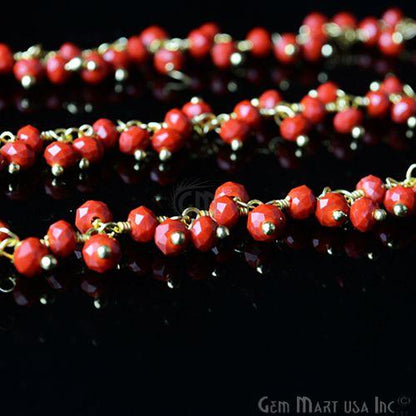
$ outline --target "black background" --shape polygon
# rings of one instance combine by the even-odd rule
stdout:
[[[315,253],[312,249],[298,250],[272,249],[271,271],[261,276],[244,261],[244,255],[236,255],[216,267],[218,278],[195,280],[182,271],[192,262],[199,265],[199,274],[211,273],[211,260],[185,258],[172,265],[174,289],[148,275],[141,278],[126,270],[102,279],[104,308],[96,310],[92,299],[79,289],[79,280],[96,278],[73,272],[72,265],[60,272],[71,282],[69,291],[58,295],[40,282],[25,288],[34,299],[43,294],[56,301],[45,306],[36,301],[30,308],[18,307],[10,295],[0,297],[0,411],[5,415],[43,414],[78,415],[118,414],[123,415],[256,415],[258,398],[266,395],[275,400],[293,400],[294,396],[307,395],[317,400],[365,400],[371,404],[376,394],[388,401],[404,396],[416,401],[414,323],[416,319],[413,245],[400,250],[381,249],[376,261],[350,258],[344,252],[332,256]],[[249,157],[235,173],[220,170],[214,157],[179,164],[172,172],[174,182],[162,187],[149,178],[150,165],[134,184],[125,184],[114,172],[113,164],[125,163],[111,159],[80,182],[70,176],[67,197],[58,201],[45,192],[50,177],[39,169],[9,184],[9,178],[1,176],[0,213],[20,235],[41,234],[52,220],[73,217],[75,208],[88,198],[106,201],[119,219],[142,202],[157,209],[169,209],[177,184],[192,179],[212,191],[216,185],[229,178],[246,184],[251,196],[265,199],[281,195],[293,185],[306,182],[318,192],[324,185],[351,188],[361,176],[370,173],[401,178],[415,155],[414,146],[407,141],[400,151],[387,145],[365,146],[343,161],[322,148],[287,170],[273,155]],[[124,35],[134,34],[153,22],[163,25],[175,36],[184,36],[192,28],[208,20],[218,21],[225,30],[242,37],[252,26],[261,25],[277,31],[296,30],[306,12],[317,9],[330,15],[345,8],[362,16],[381,13],[391,2],[207,2],[73,2],[16,4],[2,14],[1,39],[20,49],[37,42],[52,48],[69,39],[86,47]],[[194,94],[185,90],[160,101],[140,79],[131,81],[133,94],[124,92],[114,97],[112,83],[99,88],[81,88],[79,84],[55,92],[45,85],[24,94],[10,80],[2,80],[1,129],[13,129],[29,122],[43,128],[83,124],[102,116],[115,119],[161,120],[165,110],[182,104]],[[277,85],[268,75],[253,83],[237,78],[237,92],[218,94],[229,80],[225,74],[210,85],[198,93],[210,101],[216,111],[228,111],[238,100],[259,94],[263,90]],[[371,80],[381,78],[377,68],[334,68],[327,73],[345,89],[363,94]],[[321,69],[302,66],[286,76],[292,80],[287,97],[299,97],[317,84],[316,75]],[[61,109],[50,109],[50,101],[94,102],[94,112],[72,115]],[[408,63],[391,67],[409,82],[414,81],[415,65]],[[410,2],[397,2],[409,16],[416,13]],[[16,111],[23,99],[32,103],[31,111]],[[382,135],[404,137],[404,130],[385,130]],[[152,79],[152,85],[160,92],[164,80]],[[202,78],[216,77],[208,67]],[[162,197],[160,207],[153,198],[156,193]],[[402,409],[413,415],[411,406]],[[412,236],[412,222],[406,231]]]

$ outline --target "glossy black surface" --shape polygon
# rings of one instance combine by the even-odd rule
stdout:
[[[395,409],[412,416],[416,399],[414,322],[416,318],[414,262],[416,222],[389,223],[367,238],[355,233],[322,233],[312,224],[292,231],[284,244],[268,247],[251,243],[242,231],[219,252],[206,255],[189,254],[180,259],[166,261],[150,248],[128,247],[121,270],[103,278],[81,270],[79,261],[71,260],[46,280],[20,282],[15,295],[0,295],[0,412],[5,415],[259,415],[258,402],[261,397],[291,402],[293,415],[296,396],[308,396],[315,401],[366,401],[373,415],[375,396],[395,403]],[[265,200],[282,196],[294,185],[307,182],[317,193],[326,185],[351,189],[362,176],[371,173],[400,179],[416,157],[415,139],[406,138],[406,128],[368,122],[366,141],[351,151],[349,139],[335,136],[330,128],[314,134],[315,142],[298,158],[293,147],[281,144],[271,153],[264,141],[278,133],[276,127],[252,140],[233,162],[226,147],[209,156],[190,159],[186,150],[162,169],[154,159],[136,172],[133,161],[110,155],[105,162],[81,177],[73,171],[57,186],[52,186],[52,178],[41,164],[27,174],[12,179],[0,175],[0,218],[8,220],[19,235],[41,235],[54,219],[73,218],[75,208],[88,198],[107,201],[116,218],[124,218],[131,209],[141,204],[172,215],[185,191],[201,202],[225,179],[245,183],[251,196]],[[363,65],[340,66],[327,63],[314,67],[302,65],[293,70],[278,68],[274,62],[248,62],[240,72],[218,74],[209,64],[201,70],[188,69],[195,80],[192,89],[179,87],[149,71],[147,83],[138,75],[122,87],[110,82],[98,89],[77,84],[57,89],[44,85],[25,93],[10,80],[0,80],[1,130],[13,129],[30,122],[41,128],[78,125],[103,116],[113,119],[161,120],[167,109],[184,104],[193,94],[204,97],[217,112],[230,111],[240,99],[256,96],[267,88],[278,88],[282,80],[290,80],[285,97],[295,100],[317,85],[321,71],[347,91],[364,94],[370,82],[393,71],[415,87],[415,61],[387,62],[376,56],[358,59]],[[10,39],[17,48],[39,41],[52,48],[69,39],[86,46],[135,32],[151,22],[165,23],[172,34],[182,35],[202,21],[219,20],[225,30],[242,36],[252,26],[262,24],[276,30],[295,30],[308,10],[319,9],[330,14],[348,6],[360,16],[381,12],[384,6],[346,2],[318,2],[296,5],[219,3],[206,9],[195,3],[148,5],[73,3],[67,7],[42,3],[22,17],[18,27],[5,25],[1,30],[2,41]],[[415,15],[415,7],[404,3],[406,13]],[[3,278],[8,272],[5,262],[0,263]],[[40,18],[49,23],[39,26]]]

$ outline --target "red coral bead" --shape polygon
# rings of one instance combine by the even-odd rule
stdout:
[[[152,137],[151,144],[155,151],[159,152],[163,149],[165,149],[172,153],[179,151],[183,146],[185,141],[183,136],[176,130],[169,128],[161,128],[154,133]]]
[[[232,198],[236,197],[240,199],[241,201],[246,202],[250,199],[248,193],[243,185],[234,182],[228,181],[223,184],[217,188],[215,192],[214,199],[217,199],[223,196],[227,196]]]
[[[80,232],[84,233],[90,229],[94,220],[99,219],[104,223],[112,221],[113,217],[111,212],[106,204],[100,201],[89,200],[79,207],[76,212],[76,219],[75,224],[77,228]]]
[[[364,43],[369,46],[373,46],[377,45],[380,34],[380,29],[379,22],[376,18],[372,17],[367,17],[361,21],[359,26],[359,30],[363,39]]]
[[[292,63],[296,61],[299,55],[299,48],[296,39],[296,35],[289,33],[285,33],[278,39],[274,45],[274,53],[276,58],[280,61],[284,63]]]
[[[390,94],[400,94],[403,90],[403,85],[399,79],[395,76],[393,75],[389,75],[391,76],[387,76],[380,86],[380,91],[381,91],[389,95]]]
[[[11,73],[13,69],[14,61],[13,55],[10,49],[6,44],[0,43],[0,74],[6,74]]]
[[[310,34],[319,36],[323,36],[324,34],[324,26],[327,22],[328,20],[326,16],[321,13],[317,12],[312,12],[305,17],[303,21],[303,25],[306,26],[309,30]]]
[[[207,22],[209,23],[205,23],[199,27],[199,31],[200,30],[205,34],[211,38],[209,39],[214,39],[215,35],[219,33],[220,33],[220,28],[216,23],[212,22]]]
[[[335,130],[340,133],[346,134],[351,133],[354,127],[361,125],[363,119],[363,115],[361,111],[355,108],[349,108],[344,110],[337,113],[334,118],[333,122]]]
[[[67,61],[69,61],[76,57],[82,56],[81,55],[82,51],[79,47],[74,44],[70,42],[65,42],[67,43],[62,44],[58,52],[60,56],[61,56]]]
[[[189,46],[189,51],[190,55],[197,59],[205,58],[210,52],[212,44],[212,38],[207,34],[203,30],[197,29],[190,32],[188,36]]]
[[[158,26],[154,25],[147,28],[142,31],[140,35],[142,42],[144,46],[149,47],[152,42],[156,40],[164,40],[168,38],[168,33],[162,28]]]
[[[0,150],[1,153],[8,163],[13,163],[19,165],[22,169],[26,169],[31,167],[35,162],[35,154],[33,150],[30,146],[20,140],[15,142],[9,142],[4,145]]]
[[[298,220],[303,220],[312,216],[315,211],[316,203],[316,198],[313,193],[311,189],[305,185],[300,186],[292,189],[288,194],[290,204],[288,210],[291,217]]]
[[[337,97],[338,85],[332,82],[328,82],[321,84],[317,89],[317,94],[319,99],[325,104],[327,104],[336,101]]]
[[[366,232],[370,230],[374,227],[377,222],[374,213],[380,207],[376,203],[369,198],[363,197],[353,202],[350,208],[350,220],[353,226],[358,230],[362,232]]]
[[[110,149],[116,145],[119,134],[115,125],[111,120],[102,118],[98,120],[94,123],[92,127],[98,141],[102,144],[105,149]]]
[[[104,273],[115,268],[121,258],[121,250],[120,245],[117,240],[106,235],[100,234],[91,236],[83,247],[82,253],[84,261],[89,269],[99,273]]]
[[[128,221],[131,227],[131,235],[134,240],[142,243],[151,241],[153,239],[155,230],[159,223],[154,213],[149,209],[144,206],[140,206],[129,213],[128,217]]]
[[[229,119],[222,124],[219,134],[222,140],[226,143],[231,144],[233,140],[237,140],[243,142],[247,139],[250,131],[248,124],[240,120],[236,119]]]
[[[159,49],[154,56],[154,63],[155,67],[160,73],[165,74],[174,70],[181,70],[184,64],[184,60],[182,52],[175,50],[173,51],[165,49]]]
[[[210,205],[209,209],[212,217],[218,224],[229,228],[233,227],[238,221],[240,215],[238,208],[236,204],[230,197],[226,196],[222,196],[213,200]]]
[[[85,137],[80,137],[73,141],[73,147],[76,152],[83,158],[87,159],[90,163],[94,163],[99,161],[102,159],[104,151],[102,146],[99,141],[92,137],[84,136]]]
[[[207,216],[201,216],[196,219],[193,222],[190,230],[192,242],[197,249],[204,252],[208,251],[214,247],[217,241],[216,231],[217,229],[217,224],[211,217]]]
[[[185,225],[179,220],[167,219],[161,223],[157,226],[154,235],[155,243],[160,250],[166,255],[171,256],[177,255],[183,252],[189,241],[189,232]]]
[[[382,16],[382,20],[388,25],[392,27],[394,27],[403,19],[403,15],[402,11],[398,8],[391,8],[387,10],[386,10]]]
[[[264,241],[266,242],[275,240],[284,227],[286,222],[285,216],[281,210],[275,206],[266,204],[255,207],[249,214],[247,221],[247,229],[253,238],[258,241]]]
[[[322,48],[325,43],[325,39],[323,37],[313,36],[307,39],[302,45],[302,52],[305,59],[311,62],[315,62],[319,61],[322,57]]]
[[[108,63],[113,69],[114,70],[121,69],[127,69],[130,63],[129,55],[127,50],[119,50],[111,48],[108,49],[108,50],[104,52],[103,57],[104,61]]]
[[[72,167],[76,163],[77,157],[76,153],[72,145],[68,143],[62,142],[53,142],[48,145],[45,149],[44,153],[44,157],[47,163],[51,167],[55,165],[60,166],[63,168],[68,168]]]
[[[63,220],[59,220],[61,221],[56,222],[49,227],[47,234],[49,246],[50,249],[53,254],[59,257],[67,257],[71,255],[74,251],[76,246],[76,236],[75,231],[71,224]]]
[[[315,213],[316,217],[321,225],[327,227],[337,227],[342,225],[346,221],[348,217],[349,209],[348,205],[345,199],[342,195],[334,193],[327,193],[318,199]]]
[[[308,121],[302,114],[297,114],[297,115],[283,119],[280,125],[280,132],[282,137],[287,140],[291,141],[295,141],[300,136],[306,134],[308,127]]]
[[[20,242],[16,248],[14,252],[14,264],[18,272],[23,275],[30,278],[40,274],[42,272],[41,261],[44,256],[48,255],[48,251],[46,247],[41,242],[38,238],[30,237]]]
[[[390,102],[388,96],[384,92],[380,91],[371,91],[366,94],[366,98],[367,98],[369,102],[367,108],[368,114],[373,117],[382,117],[386,115],[390,108]]]
[[[252,29],[247,35],[245,39],[251,43],[251,48],[250,52],[257,57],[263,57],[268,56],[272,48],[271,35],[266,29],[259,27]]]
[[[66,66],[67,61],[64,57],[58,54],[52,56],[47,60],[46,65],[46,73],[49,80],[51,82],[58,85],[63,84],[69,79],[71,75],[70,72],[65,69],[65,64]]]
[[[305,118],[309,121],[314,124],[319,124],[325,119],[326,113],[325,105],[318,98],[307,95],[302,99],[300,103],[302,107],[302,113]]]
[[[101,55],[95,52],[91,52],[84,57],[85,65],[81,72],[81,76],[84,81],[91,84],[96,84],[100,83],[108,76],[109,70],[108,65]]]
[[[414,191],[410,188],[399,185],[386,191],[384,199],[384,205],[387,211],[391,214],[398,216],[408,216],[414,213],[416,205],[416,195]]]
[[[257,108],[253,106],[249,100],[244,100],[237,104],[234,109],[234,113],[236,114],[236,118],[246,123],[251,127],[254,128],[258,127],[261,122],[261,116]]]
[[[174,129],[180,133],[184,137],[188,137],[192,131],[192,127],[191,123],[189,119],[184,112],[176,108],[171,110],[166,113],[164,120],[168,128]]]
[[[341,12],[337,14],[332,18],[332,22],[336,24],[342,28],[343,29],[352,29],[356,27],[357,25],[357,21],[355,17],[350,13],[348,12]]]
[[[32,58],[26,59],[21,59],[14,64],[13,71],[15,76],[18,81],[22,81],[23,77],[28,76],[33,77],[34,80],[37,81],[42,78],[43,74],[43,67],[41,63],[38,59]]]
[[[375,203],[379,204],[383,202],[384,197],[386,190],[383,181],[379,178],[373,175],[368,175],[360,180],[357,184],[356,187],[357,190],[362,190],[367,198],[372,199]]]
[[[399,123],[406,123],[408,119],[416,114],[416,102],[413,98],[409,97],[402,97],[399,101],[393,104],[391,111],[391,117],[394,122]]]
[[[282,100],[283,99],[281,95],[278,91],[274,90],[266,90],[259,98],[259,107],[262,108],[267,109],[271,109],[275,108],[277,104],[279,104]]]
[[[378,42],[379,48],[382,53],[388,56],[396,56],[400,54],[404,48],[404,44],[402,39],[397,37],[396,31],[387,29],[381,33]]]
[[[133,155],[136,150],[146,150],[150,142],[150,136],[148,131],[140,127],[136,126],[133,126],[122,132],[119,139],[119,148],[122,153]]]
[[[195,99],[197,100],[192,100],[184,105],[182,108],[182,110],[186,115],[189,119],[193,119],[193,118],[202,114],[209,113],[213,112],[210,106],[210,105],[201,99]]]
[[[138,64],[145,62],[148,56],[148,52],[144,44],[143,43],[141,36],[136,36],[129,37],[127,44],[127,51],[129,55],[131,61],[132,61]]]
[[[43,140],[42,140],[40,131],[36,128],[30,125],[27,125],[18,130],[17,135],[17,139],[27,144],[35,153],[39,153],[42,149],[43,145]]]
[[[211,50],[211,57],[213,62],[218,68],[223,69],[228,69],[231,65],[231,56],[237,51],[234,42],[230,41],[226,42],[218,43],[213,46]]]

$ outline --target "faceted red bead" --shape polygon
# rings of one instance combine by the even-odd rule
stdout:
[[[128,221],[131,227],[131,235],[134,240],[142,243],[151,241],[153,239],[155,230],[159,223],[154,213],[149,209],[144,206],[140,206],[129,213],[128,217]]]
[[[144,44],[143,43],[141,36],[133,36],[128,39],[127,47],[127,51],[129,55],[131,61],[132,61],[138,64],[144,63],[148,56],[148,52]]]
[[[393,104],[391,111],[391,117],[394,122],[399,123],[406,123],[408,119],[416,114],[416,100],[411,97],[402,97],[399,101]]]
[[[70,42],[66,42],[60,47],[59,51],[59,55],[63,57],[66,61],[69,61],[76,57],[80,56],[82,52],[80,48],[74,44]]]
[[[21,141],[16,141],[14,142],[7,142],[0,150],[1,153],[8,163],[14,163],[18,165],[23,169],[30,168],[35,162],[35,154],[33,150],[30,146],[25,143]]]
[[[219,33],[220,33],[220,28],[216,23],[212,22],[208,22],[200,26],[199,29],[200,30],[205,34],[211,38],[209,39],[214,39],[215,35]]]
[[[159,49],[154,56],[154,63],[155,67],[160,73],[165,74],[173,70],[181,70],[183,66],[184,62],[184,58],[182,52],[175,50],[173,51],[165,49]]]
[[[379,22],[376,18],[372,17],[367,17],[361,21],[359,26],[359,30],[363,38],[364,43],[369,46],[373,46],[377,45],[380,33],[380,29]]]
[[[327,82],[322,84],[317,88],[317,90],[318,98],[325,104],[327,104],[336,101],[337,97],[337,92],[338,88],[337,84],[336,84],[332,82]]]
[[[354,108],[348,108],[337,113],[334,118],[333,122],[335,130],[340,133],[346,134],[351,133],[354,127],[360,126],[362,122],[363,118],[363,114],[362,114],[361,110]]]
[[[252,128],[258,127],[261,122],[261,116],[257,108],[252,105],[249,100],[244,100],[237,104],[234,109],[234,113],[236,114],[236,118],[246,123]]]
[[[274,45],[274,53],[276,58],[280,61],[284,63],[292,63],[296,61],[299,55],[299,48],[296,39],[296,35],[291,33],[283,33]]]
[[[392,27],[394,27],[403,19],[403,15],[402,11],[398,8],[394,7],[389,9],[385,11],[382,17],[382,20],[388,25]]]
[[[357,190],[362,190],[366,197],[374,201],[375,203],[379,204],[383,202],[385,193],[385,187],[383,181],[377,177],[372,175],[368,175],[360,180],[357,184],[356,187]]]
[[[288,194],[289,199],[290,203],[288,210],[291,217],[298,220],[302,220],[310,217],[315,212],[316,202],[316,198],[313,193],[311,189],[305,185],[302,185],[292,189]]]
[[[68,143],[62,142],[51,142],[45,149],[44,153],[44,157],[47,163],[51,167],[55,165],[60,166],[63,168],[69,168],[75,165],[77,159],[77,155],[72,145]]]
[[[40,131],[36,128],[30,125],[27,125],[18,130],[17,135],[17,139],[27,144],[35,153],[39,153],[42,150],[43,144]]]
[[[214,247],[217,241],[216,231],[217,227],[217,223],[209,216],[201,216],[194,220],[190,229],[192,242],[197,249],[204,252],[208,251]]]
[[[231,144],[232,140],[238,140],[244,142],[247,138],[249,134],[250,130],[248,124],[240,120],[236,119],[229,119],[222,124],[219,134],[222,139],[225,143]]]
[[[12,72],[13,68],[14,62],[13,54],[10,49],[6,44],[0,43],[0,74],[7,74],[11,72]]]
[[[48,251],[46,247],[41,242],[38,238],[30,237],[20,242],[16,248],[14,252],[14,264],[18,272],[23,275],[30,278],[40,274],[42,272],[41,261],[44,256],[48,255]]]
[[[262,108],[267,109],[271,109],[275,108],[277,104],[279,104],[282,100],[283,99],[281,95],[278,91],[274,90],[266,90],[259,98],[259,107]]]
[[[149,47],[151,43],[155,40],[164,40],[168,38],[168,33],[162,28],[158,26],[154,25],[147,28],[142,31],[140,35],[142,42],[144,46]]]
[[[184,137],[188,137],[192,131],[192,127],[191,123],[189,119],[184,112],[180,110],[175,108],[167,112],[165,116],[164,121],[167,125],[167,127],[175,130],[179,132]]]
[[[156,228],[154,236],[155,243],[160,250],[166,255],[172,256],[180,254],[184,250],[187,245],[189,241],[189,232],[185,225],[180,221],[171,219],[167,219],[159,224]],[[174,241],[174,234],[178,234],[182,236],[182,240]]]
[[[260,27],[256,27],[258,28],[254,28],[247,34],[246,39],[251,43],[251,47],[250,51],[254,56],[259,57],[263,57],[268,56],[270,52],[272,47],[271,36],[269,32],[265,29]]]
[[[395,37],[395,31],[387,29],[383,31],[380,35],[378,42],[379,48],[382,53],[388,56],[396,56],[400,54],[404,48],[404,44],[403,41],[397,41]]]
[[[76,212],[76,219],[75,224],[77,228],[80,232],[84,233],[90,229],[94,220],[99,219],[104,223],[112,221],[113,217],[111,212],[106,204],[100,201],[89,200],[79,207]]]
[[[49,81],[55,84],[62,84],[66,82],[71,76],[70,72],[65,69],[65,65],[67,61],[64,57],[59,54],[55,54],[49,58],[46,63],[46,73]]]
[[[7,233],[1,232],[0,233],[0,242],[4,240],[9,237]],[[0,222],[0,228],[2,228],[9,229],[8,225],[1,221]]]
[[[96,52],[91,52],[84,57],[84,61],[86,62],[86,67],[82,69],[81,74],[82,79],[86,82],[92,84],[96,84],[100,83],[107,77],[109,73],[109,69],[108,64],[104,60],[101,55]],[[91,70],[90,66],[95,66]]]
[[[172,153],[176,152],[182,148],[185,141],[183,136],[176,130],[169,128],[161,128],[154,133],[151,142],[153,149],[159,153],[162,149],[166,149]]]
[[[119,50],[112,48],[110,48],[102,55],[105,62],[106,62],[110,65],[113,70],[121,69],[125,69],[129,67],[130,62],[130,58],[127,50]]]
[[[115,125],[112,121],[107,119],[101,118],[94,123],[92,127],[98,141],[102,144],[105,149],[108,149],[112,148],[116,145],[119,134]]]
[[[337,14],[332,18],[332,22],[336,24],[342,28],[343,29],[352,29],[356,27],[357,25],[357,21],[355,17],[350,13],[348,12],[341,12]]]
[[[303,116],[309,121],[314,124],[319,124],[325,119],[326,113],[325,105],[317,98],[306,95],[301,101],[300,103],[303,109],[302,112]]]
[[[315,35],[321,36],[324,35],[324,26],[327,22],[328,20],[326,16],[318,12],[313,12],[309,14],[308,14],[303,21],[303,25],[307,27],[309,30],[310,34]]]
[[[367,107],[368,114],[373,117],[382,117],[386,115],[390,108],[390,102],[388,96],[384,92],[380,91],[370,91],[366,94],[366,98],[370,101]]]
[[[262,204],[250,211],[247,221],[247,229],[253,238],[258,241],[274,241],[284,227],[286,222],[286,218],[281,210],[275,206],[266,204]],[[265,233],[264,227],[268,222],[272,228],[269,232]]]
[[[403,90],[403,85],[399,79],[395,76],[394,75],[390,75],[385,78],[385,79],[380,86],[380,91],[384,92],[386,94],[400,94]]]
[[[342,225],[346,221],[348,217],[349,209],[348,205],[345,199],[342,195],[335,193],[330,192],[324,195],[317,200],[316,212],[315,213],[316,217],[321,225],[327,227],[337,227]],[[337,219],[337,213],[341,214]]]
[[[26,59],[21,59],[14,64],[13,71],[15,76],[17,80],[21,81],[24,76],[28,76],[32,77],[37,81],[42,77],[43,73],[43,67],[41,63],[38,59],[32,58]]]
[[[71,224],[63,220],[59,220],[61,221],[56,222],[50,226],[47,233],[49,246],[50,249],[53,254],[59,257],[67,257],[73,253],[75,249],[76,245],[76,236],[75,231]]]
[[[398,185],[386,191],[384,199],[384,205],[386,209],[390,214],[402,216],[409,216],[415,212],[416,204],[416,195],[412,188],[402,186]],[[401,204],[404,208],[399,215],[395,211],[395,207]]]
[[[120,244],[115,239],[103,234],[96,234],[89,238],[87,242],[84,245],[82,252],[83,258],[88,268],[98,273],[104,273],[113,269],[114,269],[121,259],[121,251]],[[105,253],[101,255],[101,251]]]
[[[119,148],[121,152],[132,155],[134,154],[136,150],[145,150],[148,146],[150,142],[150,136],[148,131],[140,127],[137,126],[133,126],[122,132],[119,139]]]
[[[189,54],[195,58],[200,59],[206,57],[210,52],[212,44],[212,38],[207,34],[203,30],[197,29],[190,32],[188,36],[189,46]]]
[[[307,39],[301,46],[303,55],[305,59],[311,62],[315,62],[319,61],[322,57],[322,48],[325,43],[325,39],[321,36],[312,36]]]
[[[211,215],[218,224],[230,228],[234,226],[238,221],[240,215],[238,208],[236,204],[230,197],[226,196],[221,196],[221,197],[214,199],[211,203],[209,208]]]
[[[89,162],[94,163],[99,161],[102,159],[104,151],[102,146],[100,142],[94,138],[87,136],[77,138],[73,142],[73,147],[76,152],[83,158],[87,159]]]
[[[211,57],[213,62],[218,68],[223,69],[228,69],[231,65],[231,56],[236,52],[236,48],[234,42],[230,41],[228,42],[224,42],[218,43],[213,46],[211,50]]]
[[[241,201],[246,202],[249,200],[249,196],[244,186],[240,184],[234,182],[228,181],[223,184],[217,188],[215,192],[214,199],[217,199],[223,196],[227,196],[232,198],[236,197],[240,199]]]
[[[366,232],[370,230],[374,227],[377,222],[374,215],[375,210],[379,209],[379,206],[373,201],[369,198],[363,197],[353,202],[350,208],[350,220],[353,226],[358,230],[362,232]]]
[[[212,112],[210,105],[201,99],[197,99],[199,100],[194,100],[187,103],[182,107],[182,110],[186,115],[189,119],[191,119],[199,115]]]
[[[287,140],[291,141],[295,141],[298,137],[307,133],[308,127],[308,121],[302,114],[297,114],[297,115],[283,119],[280,125],[280,132],[282,137]]]

